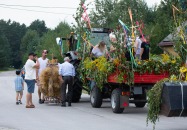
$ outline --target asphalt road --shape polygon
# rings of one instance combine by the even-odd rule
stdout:
[[[73,103],[71,107],[62,107],[54,103],[44,104],[38,104],[38,98],[36,88],[33,97],[33,101],[36,107],[37,108],[31,109],[25,108],[25,99],[26,89],[24,90],[23,105],[16,105],[15,100],[14,81],[15,75],[13,71],[8,72],[1,72],[0,75],[0,130],[152,130],[152,125],[149,123],[148,127],[146,124],[147,108],[135,108],[133,104],[121,114],[114,114],[110,107],[110,102],[107,100],[105,100],[101,108],[92,108],[89,101],[89,95],[83,94],[80,103]],[[156,130],[187,130],[187,118],[180,117],[170,118],[163,116],[161,116],[159,121],[156,126]]]

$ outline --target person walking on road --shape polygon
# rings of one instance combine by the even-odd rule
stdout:
[[[17,69],[16,74],[17,75],[14,81],[15,83],[16,97],[16,103],[17,105],[22,104],[21,100],[23,95],[24,83],[24,81],[20,74],[21,72],[22,71],[18,70]]]
[[[40,65],[39,69],[37,69],[36,76],[38,89],[39,103],[40,104],[44,103],[45,100],[43,94],[42,96],[40,85],[41,87],[39,77],[42,71],[47,67],[48,59],[46,56],[47,56],[48,52],[47,50],[43,50],[42,53],[42,57],[38,58],[38,61]]]
[[[64,63],[61,64],[59,70],[59,77],[61,81],[63,80],[61,87],[62,103],[62,105],[60,106],[65,107],[66,105],[66,90],[68,84],[68,106],[71,106],[72,99],[73,87],[72,89],[73,85],[73,82],[75,74],[75,69],[73,65],[69,63],[70,61],[69,57],[65,57],[64,59]]]
[[[26,108],[35,108],[35,107],[32,101],[32,93],[34,93],[35,86],[36,80],[36,69],[39,68],[39,64],[37,56],[32,51],[30,54],[29,52],[29,57],[26,63],[25,64],[25,70],[26,72],[25,77],[25,81],[27,85],[26,103]],[[36,62],[36,63],[33,61],[35,58]]]

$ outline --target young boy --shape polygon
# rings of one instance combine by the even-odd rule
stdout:
[[[16,74],[17,75],[14,81],[15,83],[16,97],[16,102],[17,106],[18,104],[22,104],[21,100],[23,95],[24,83],[24,81],[20,74],[21,72],[22,71],[18,70],[17,69]]]

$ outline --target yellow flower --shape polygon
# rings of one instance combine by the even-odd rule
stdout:
[[[138,65],[141,65],[141,63],[142,62],[138,61]]]
[[[175,75],[171,75],[170,80],[173,81],[177,81],[177,77]]]
[[[161,54],[162,56],[162,61],[164,62],[168,62],[170,58],[169,59],[169,55],[165,54]]]
[[[119,59],[114,59],[113,62],[116,66],[118,66],[120,62]]]
[[[176,63],[176,60],[172,60],[171,62],[172,64]]]
[[[180,67],[180,73],[183,73],[187,72],[187,68],[183,67]]]

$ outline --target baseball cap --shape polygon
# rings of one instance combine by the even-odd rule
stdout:
[[[33,55],[31,56],[35,56],[38,55],[33,52],[31,52],[27,55],[29,56]]]

